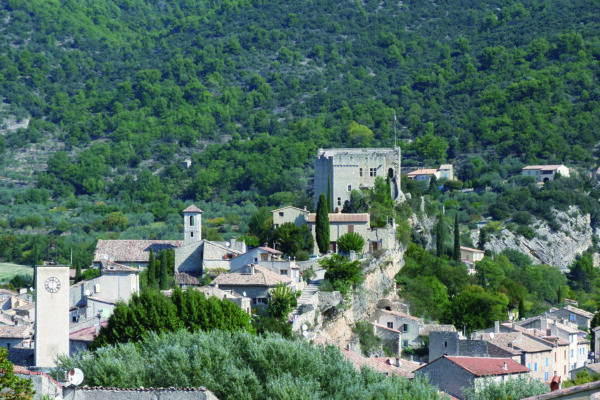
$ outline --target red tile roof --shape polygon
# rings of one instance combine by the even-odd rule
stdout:
[[[470,357],[452,356],[443,356],[457,365],[477,376],[504,375],[518,373],[525,373],[530,372],[528,368],[520,364],[509,358]]]
[[[275,286],[280,283],[288,284],[292,280],[286,276],[277,274],[265,268],[258,265],[253,265],[254,273],[223,273],[217,276],[211,283],[211,285],[240,286],[269,286],[267,287]]]
[[[329,213],[328,217],[330,223],[343,222],[363,222],[370,223],[370,215],[367,213],[353,213],[355,214],[347,213]],[[310,213],[308,216],[308,223],[315,223],[316,219],[316,213]]]
[[[272,248],[264,246],[258,248],[269,253],[277,255],[280,254],[282,254],[282,252]]]
[[[556,170],[560,167],[564,167],[564,165],[530,165],[532,166],[527,166],[522,169],[525,170],[535,170],[548,171],[552,171]]]
[[[70,340],[82,341],[87,342],[92,342],[98,334],[98,326],[94,325],[94,326],[87,327],[74,332],[70,333]],[[104,321],[100,326],[108,326],[108,321]]]

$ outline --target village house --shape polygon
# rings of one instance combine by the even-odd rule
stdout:
[[[184,241],[168,240],[105,240],[99,239],[94,254],[93,267],[100,268],[103,262],[111,262],[135,268],[144,268],[147,266],[151,248],[156,256],[161,250],[170,249],[174,249],[182,245]]]
[[[396,226],[393,220],[384,228],[370,228],[370,215],[367,213],[338,213],[328,213],[330,229],[330,252],[338,252],[337,242],[340,236],[352,232],[360,234],[365,240],[365,245],[362,252],[372,252],[379,249],[389,249],[395,247],[395,238]],[[316,237],[316,213],[310,213],[309,211],[289,206],[270,211],[273,216],[273,226],[275,230],[284,223],[291,222],[299,226],[308,225],[313,235],[314,240]],[[318,249],[315,241],[313,252],[318,255]]]
[[[517,362],[521,362],[521,351],[510,348],[504,348],[482,339],[467,339],[462,336],[462,333],[454,331],[445,331],[437,330],[429,333],[429,360],[434,360],[444,355],[453,356],[486,357],[493,357],[510,358]]]
[[[558,175],[565,177],[569,177],[569,168],[564,165],[530,165],[532,166],[527,166],[522,169],[522,175],[534,178],[536,182],[541,183],[554,180],[554,178]]]
[[[481,389],[490,381],[498,383],[505,382],[512,379],[521,379],[529,374],[529,370],[524,366],[509,358],[473,357],[449,356],[442,356],[414,371],[415,375],[427,376],[432,385],[437,386],[440,390],[460,399],[464,399],[464,392],[467,388],[474,387],[476,391]]]
[[[482,260],[484,256],[484,251],[477,249],[471,248],[464,246],[460,246],[460,251],[461,261],[471,267],[477,262]]]
[[[590,323],[594,316],[594,314],[570,305],[561,308],[555,309],[550,309],[546,314],[549,318],[561,321],[563,323],[568,321],[583,330],[588,330],[590,327]]]
[[[241,268],[236,272],[219,274],[211,283],[210,285],[222,290],[231,291],[240,295],[251,299],[253,308],[266,306],[270,297],[270,291],[280,284],[290,285],[294,291],[295,289],[290,278],[275,273],[263,267],[252,264]]]
[[[239,306],[243,310],[250,314],[251,312],[251,305],[252,299],[248,297],[240,295],[232,290],[225,290],[218,287],[209,285],[195,288],[197,290],[203,293],[208,297],[215,297],[219,299],[225,299]]]
[[[449,180],[454,180],[453,169],[453,164],[442,164],[438,169],[432,168],[424,168],[415,170],[408,173],[407,176],[409,179],[417,181],[424,181],[429,182],[434,175],[438,181],[443,178]]]
[[[574,369],[570,371],[570,376],[571,380],[575,380],[577,376],[578,373],[581,373],[586,372],[592,376],[596,375],[596,376],[600,375],[600,363],[590,363],[581,367]]]
[[[345,202],[350,200],[350,194],[352,190],[373,189],[377,177],[389,178],[392,188],[392,198],[397,202],[403,201],[404,197],[400,188],[401,152],[399,147],[393,148],[351,148],[329,149],[319,149],[314,164],[314,206],[316,210],[319,196],[323,194],[327,197],[329,189],[333,203],[333,211],[336,209],[341,210]]]

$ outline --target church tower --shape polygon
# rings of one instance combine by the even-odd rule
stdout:
[[[202,238],[201,239],[202,221],[201,217],[203,211],[194,205],[191,205],[183,211],[184,217],[184,246],[187,245],[201,242]]]
[[[63,354],[69,355],[69,293],[70,287],[68,266],[48,265],[36,266],[36,301],[35,306],[36,310],[35,329],[35,365],[39,367],[54,367],[57,356]]]

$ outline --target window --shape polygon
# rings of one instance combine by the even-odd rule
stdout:
[[[268,302],[267,298],[256,298],[256,303],[254,304],[268,304]]]
[[[375,177],[377,176],[376,174],[377,172],[376,168],[370,168],[369,170],[369,174],[371,177]]]
[[[387,327],[393,329],[393,322],[387,322]]]
[[[391,306],[387,306],[386,305],[385,310],[391,311]]]
[[[545,359],[545,365],[548,366],[549,366],[549,359],[547,356]]]
[[[337,205],[340,206],[341,206],[341,197],[338,197],[337,200]]]
[[[534,364],[534,371],[537,371],[538,369],[538,365],[536,361]]]
[[[288,270],[284,269],[282,270],[280,270],[280,275],[286,275],[287,277],[288,273]]]
[[[571,349],[570,354],[571,358],[574,358],[574,353],[573,349]]]
[[[283,217],[284,216],[284,212],[280,212],[278,213],[280,217]]]
[[[348,225],[348,233],[354,233],[354,225]]]
[[[548,380],[549,382],[549,372],[545,372],[545,373],[544,375],[546,383]]]
[[[359,176],[362,177],[363,175],[363,168],[359,168]]]
[[[189,224],[190,226],[194,226],[194,216],[190,216],[189,219]]]
[[[402,343],[402,347],[408,347],[408,340],[403,340]]]
[[[574,314],[570,314],[570,321],[574,322],[575,320],[575,316]]]
[[[409,325],[407,324],[403,324],[402,327],[402,332],[409,332]]]
[[[352,188],[351,185],[348,185],[347,187],[347,191],[350,192],[351,192]]]
[[[194,236],[194,232],[190,232],[190,237],[193,237]]]

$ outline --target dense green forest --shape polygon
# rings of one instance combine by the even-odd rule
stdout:
[[[461,166],[459,178],[468,186],[491,185],[493,190],[458,203],[462,225],[489,214],[500,221],[518,211],[543,214],[549,204],[562,202],[521,182],[523,189],[508,191],[501,184],[525,163],[562,162],[585,170],[595,166],[600,110],[600,4],[578,0],[568,2],[555,0],[352,2],[231,0],[227,1],[179,0],[156,2],[140,0],[0,0],[0,117],[4,119],[0,145],[0,259],[29,264],[49,257],[87,267],[96,238],[179,238],[181,209],[192,200],[205,211],[206,230],[214,238],[247,232],[249,219],[258,207],[288,204],[312,207],[312,158],[319,147],[391,146],[394,141],[394,114],[405,166],[429,166],[446,160]],[[578,182],[561,187],[568,204],[578,204],[591,213],[594,208],[572,191],[574,187],[589,191],[589,184]],[[28,127],[10,128],[12,119]],[[187,157],[193,162],[189,169],[180,164]],[[528,192],[535,202],[519,202]]]

